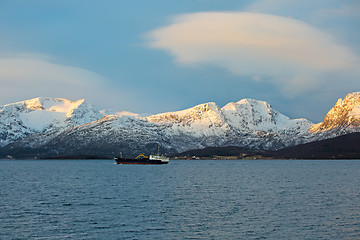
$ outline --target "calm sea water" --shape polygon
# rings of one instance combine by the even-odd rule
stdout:
[[[126,165],[116,165],[110,160],[2,160],[0,166],[0,239],[360,239],[360,161],[355,160],[329,161],[267,161],[263,160],[235,161],[171,161],[168,165],[156,166]]]

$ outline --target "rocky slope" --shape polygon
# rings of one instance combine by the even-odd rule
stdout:
[[[335,105],[326,115],[323,122],[314,125],[308,130],[315,135],[314,136],[317,140],[322,139],[330,138],[354,132],[360,132],[360,92],[349,93],[344,99],[338,99]]]

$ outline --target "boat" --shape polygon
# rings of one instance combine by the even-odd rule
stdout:
[[[123,158],[121,153],[119,157],[114,157],[114,159],[116,162],[116,164],[139,164],[143,165],[158,164],[166,164],[169,162],[169,158],[166,157],[158,153],[158,154],[146,156],[144,154],[140,154],[135,158],[134,159],[130,158]]]

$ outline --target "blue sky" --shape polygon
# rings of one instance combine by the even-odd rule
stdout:
[[[73,100],[83,98],[101,108],[110,108],[141,113],[155,113],[185,109],[201,103],[213,101],[221,107],[227,103],[249,98],[267,101],[276,109],[292,118],[305,117],[314,122],[319,122],[338,99],[353,91],[360,91],[360,32],[358,28],[360,21],[360,1],[320,0],[315,1],[271,0],[245,1],[219,0],[194,0],[172,1],[168,0],[96,1],[0,0],[0,105],[41,96],[66,98]]]

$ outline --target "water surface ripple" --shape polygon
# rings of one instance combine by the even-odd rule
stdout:
[[[360,239],[360,161],[354,160],[288,161],[266,160],[232,161],[172,161],[167,165],[158,166],[124,165],[115,165],[111,160],[1,160],[0,165],[0,239]]]

